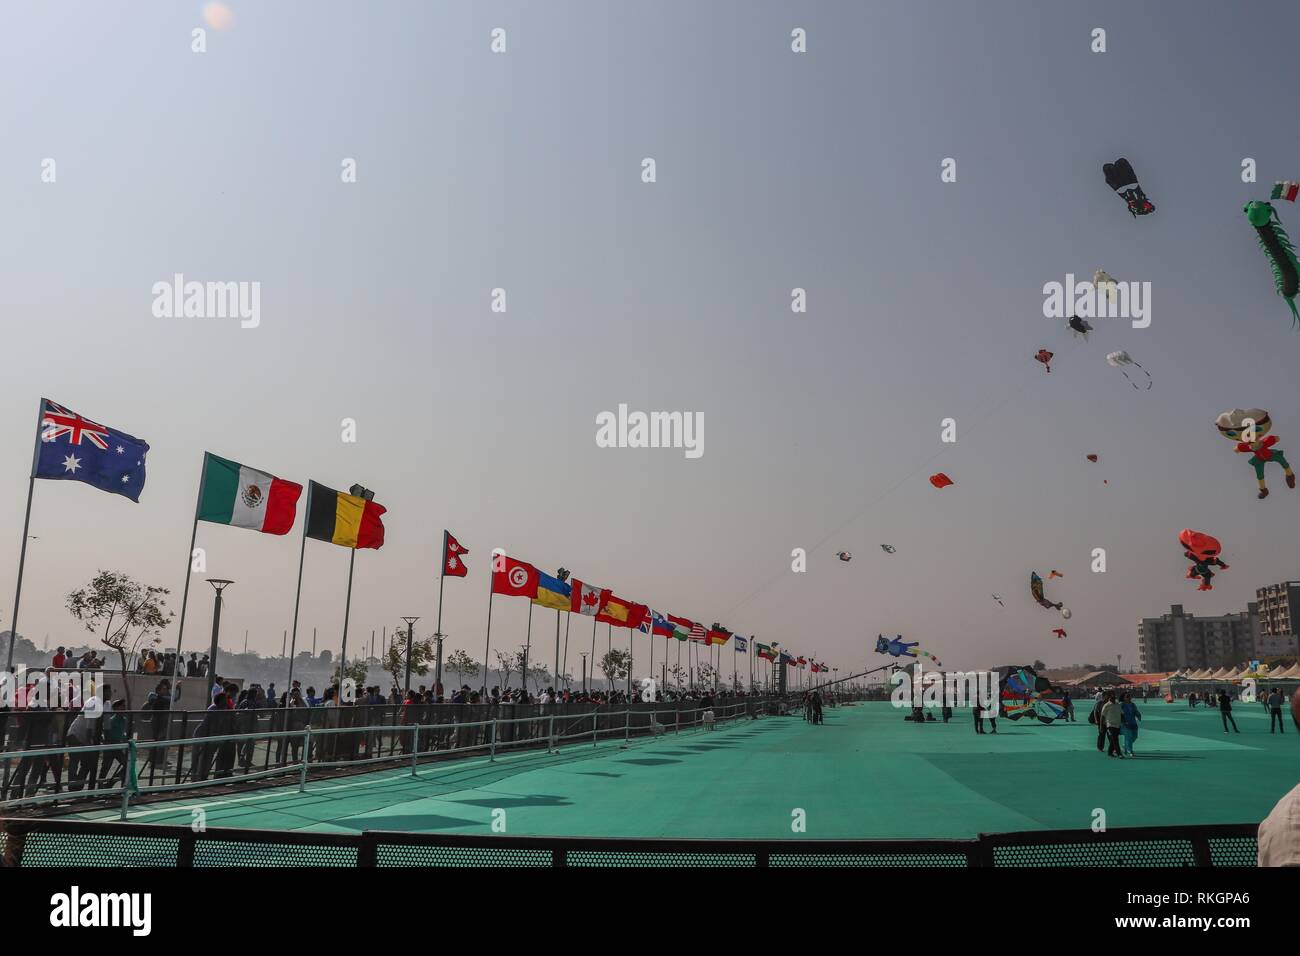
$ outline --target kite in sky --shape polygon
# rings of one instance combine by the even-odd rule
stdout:
[[[1036,572],[1031,571],[1030,587],[1032,596],[1044,608],[1058,610],[1063,618],[1069,618],[1071,614],[1070,610],[1065,608],[1061,602],[1052,603],[1044,596],[1044,581]]]
[[[1138,182],[1136,174],[1128,160],[1121,157],[1113,163],[1107,163],[1102,166],[1106,182],[1126,203],[1128,209],[1134,218],[1155,212],[1155,207],[1147,198]]]
[[[1193,562],[1186,575],[1188,579],[1201,578],[1202,582],[1197,589],[1201,591],[1212,590],[1211,579],[1215,576],[1210,567],[1216,566],[1223,570],[1229,569],[1228,565],[1221,560],[1221,543],[1211,535],[1184,528],[1179,535],[1179,540],[1185,549],[1184,556]]]
[[[1065,714],[1063,700],[1045,696],[1051,691],[1051,684],[1046,678],[1039,676],[1031,666],[999,668],[999,708],[1007,718],[1014,721],[1024,718],[1035,719],[1044,724],[1049,724]]]
[[[1052,568],[1049,573],[1048,580],[1059,578],[1063,579],[1064,575],[1060,572]]]
[[[1067,637],[1067,632],[1062,628],[1055,628],[1052,632],[1058,639],[1062,639]]]
[[[1266,462],[1275,461],[1282,466],[1287,487],[1296,488],[1296,477],[1282,450],[1275,447],[1279,440],[1277,436],[1269,434],[1272,424],[1268,411],[1257,408],[1245,409],[1235,408],[1219,415],[1216,421],[1217,428],[1224,437],[1237,443],[1234,450],[1238,453],[1252,453],[1249,463],[1254,467],[1258,483],[1258,498],[1263,499],[1269,494],[1264,475]]]
[[[1117,289],[1117,284],[1115,279],[1102,269],[1098,269],[1093,276],[1093,282],[1095,287],[1099,290],[1104,291],[1111,302],[1116,301]]]
[[[1076,337],[1081,335],[1086,340],[1089,332],[1093,331],[1093,327],[1084,319],[1077,316],[1073,316],[1068,320],[1067,324]]]
[[[929,481],[936,489],[941,489],[955,483],[945,474],[941,472],[930,476]]]
[[[1151,374],[1139,364],[1134,361],[1127,351],[1120,350],[1106,354],[1106,360],[1109,365],[1119,368],[1134,389],[1140,390],[1138,385],[1129,377],[1123,366],[1132,365],[1143,371],[1147,379],[1147,391],[1152,387]]]
[[[851,553],[846,551],[842,551],[837,553],[837,557],[842,561],[847,562],[851,561],[852,557]]]
[[[1097,462],[1099,458],[1098,454],[1094,453],[1090,453],[1086,455],[1086,459],[1091,462]]]
[[[896,548],[889,544],[881,544],[880,546],[883,551],[888,554],[892,554],[896,552]]]
[[[934,664],[941,667],[941,661],[923,649],[918,651],[919,642],[903,642],[901,635],[897,635],[895,639],[885,639],[882,634],[878,636],[875,648],[877,653],[888,654],[893,657],[907,656],[913,658],[920,656],[932,660]]]
[[[1050,362],[1055,354],[1045,349],[1040,349],[1034,356],[1036,360],[1043,364],[1047,372],[1050,373]]]
[[[1277,294],[1283,297],[1293,315],[1293,327],[1300,323],[1300,317],[1294,300],[1300,291],[1300,266],[1292,243],[1282,226],[1276,209],[1268,202],[1253,201],[1245,204],[1244,211],[1250,224],[1256,229],[1258,240],[1272,267]]]
[[[1000,606],[1005,607],[1005,606],[999,594],[994,593],[991,596]]]

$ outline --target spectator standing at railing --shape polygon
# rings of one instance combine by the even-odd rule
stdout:
[[[94,705],[87,701],[87,707],[78,713],[69,727],[66,737],[66,745],[70,747],[86,747],[94,745],[101,715],[98,711],[97,701]],[[84,787],[88,778],[93,782],[94,767],[97,762],[97,755],[90,752],[69,754],[69,791],[79,791]]]
[[[295,686],[286,696],[283,706],[286,712],[284,729],[290,735],[279,737],[276,762],[283,765],[285,761],[286,748],[292,752],[292,762],[297,763],[301,758],[301,738],[299,734],[307,725],[307,707],[295,680]]]
[[[239,692],[238,698],[235,709],[234,726],[234,733],[248,735],[252,735],[255,731],[255,715],[254,711],[255,703],[254,696],[250,690],[244,690]],[[246,772],[251,768],[254,743],[251,738],[238,743],[237,754],[238,763]]]
[[[126,703],[124,699],[118,699],[112,702],[112,712],[108,719],[104,734],[104,744],[109,745],[125,745],[127,737]],[[101,769],[100,785],[104,787],[112,786],[119,772],[125,771],[126,757],[126,747],[122,746],[118,749],[103,751],[103,765]]]
[[[64,646],[58,646],[51,662],[53,669],[64,669],[67,660]]]

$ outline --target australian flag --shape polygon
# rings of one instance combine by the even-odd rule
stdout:
[[[125,496],[137,502],[145,484],[145,461],[149,446],[146,442],[92,421],[50,400],[43,398],[35,478],[74,480],[87,483],[101,490]]]

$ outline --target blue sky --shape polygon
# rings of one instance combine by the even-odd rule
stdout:
[[[771,638],[845,668],[869,660],[876,632],[903,632],[961,668],[1020,660],[1136,659],[1136,621],[1179,602],[1196,614],[1242,609],[1256,587],[1299,575],[1300,496],[1270,470],[1271,498],[1258,502],[1251,469],[1213,429],[1217,413],[1235,406],[1269,409],[1284,450],[1300,441],[1299,338],[1240,207],[1279,179],[1300,179],[1300,138],[1292,121],[1297,8],[1279,3],[736,3],[232,3],[234,26],[190,52],[201,3],[38,4],[11,11],[0,43],[5,147],[0,153],[0,291],[10,359],[0,389],[0,436],[15,453],[0,477],[0,581],[14,581],[35,405],[42,394],[151,442],[148,485],[139,506],[67,482],[38,484],[20,629],[38,641],[75,638],[62,596],[105,566],[178,590],[204,449],[298,481],[368,485],[389,509],[387,547],[358,555],[352,634],[436,612],[438,543],[446,526],[470,549],[471,578],[448,583],[444,623],[451,645],[482,655],[489,550],[498,546],[549,571],[558,566],[663,610]],[[291,621],[298,541],[202,525],[211,574],[234,578],[222,626],[269,654]],[[1087,343],[1042,315],[1042,284],[1098,269],[1153,285],[1152,327],[1103,320]],[[178,272],[194,279],[261,282],[262,323],[153,318],[151,285]],[[595,415],[619,407],[704,413],[706,453],[597,448]],[[302,632],[337,647],[348,553],[309,542]],[[1218,535],[1230,566],[1207,595],[1186,581],[1176,532],[1188,526]],[[1135,222],[1102,180],[1100,165],[1123,154],[1131,160],[1158,212]],[[1061,621],[1029,600],[1028,572],[1065,571],[1050,593],[1074,609],[1065,643],[1050,634]],[[493,610],[494,641],[522,642],[526,606],[501,600]],[[1154,388],[1135,392],[1103,358],[1123,348],[1152,373]],[[185,644],[205,643],[212,597],[196,589]],[[789,572],[794,547],[811,549],[808,574]],[[958,442],[940,445],[940,419],[957,418]],[[1042,346],[1057,353],[1049,377],[1031,357]],[[808,290],[808,313],[790,312],[791,288]],[[808,53],[790,52],[792,28],[808,30]],[[339,182],[344,157],[358,160],[358,183]],[[1089,52],[1092,28],[1107,29],[1107,53]],[[942,468],[957,484],[938,492],[925,479]],[[1094,547],[1107,549],[1107,573],[1089,572]],[[1240,181],[1244,157],[1258,161],[1258,184]],[[944,157],[958,160],[957,182],[939,182]],[[642,158],[656,158],[658,182],[641,183]],[[507,30],[507,53],[489,52],[494,27]],[[358,442],[340,441],[341,419],[357,420]],[[508,313],[488,309],[496,287],[507,289]],[[57,160],[57,183],[40,182],[44,158]]]

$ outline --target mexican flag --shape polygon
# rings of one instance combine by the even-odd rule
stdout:
[[[1282,199],[1295,202],[1300,191],[1300,185],[1295,182],[1285,181],[1276,182],[1270,197],[1272,199]]]
[[[294,526],[297,503],[302,491],[302,486],[206,452],[197,519],[279,535],[285,534]]]

